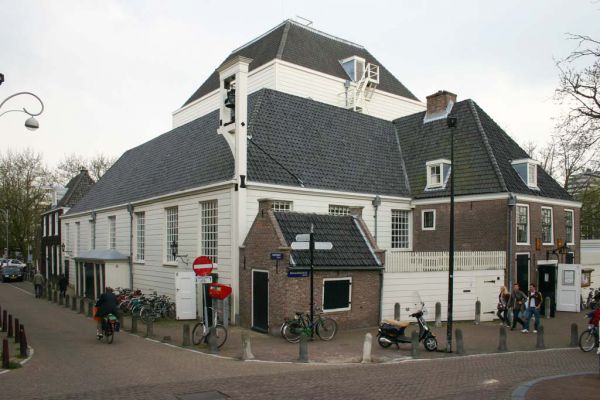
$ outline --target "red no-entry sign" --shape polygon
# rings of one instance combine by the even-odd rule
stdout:
[[[195,259],[193,263],[193,269],[197,277],[198,276],[206,276],[210,275],[213,269],[213,262],[209,257],[205,256],[200,256]]]

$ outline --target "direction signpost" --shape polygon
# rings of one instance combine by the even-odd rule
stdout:
[[[296,234],[296,241],[291,243],[291,248],[294,250],[310,250],[310,311],[311,333],[311,339],[314,335],[314,329],[312,329],[314,322],[314,250],[331,250],[334,245],[330,242],[314,242],[314,225],[311,223],[310,234]]]

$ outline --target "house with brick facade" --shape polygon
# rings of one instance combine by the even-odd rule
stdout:
[[[557,239],[563,238],[577,260],[578,205],[471,100],[456,102],[456,97],[444,91],[429,97],[424,105],[362,46],[288,20],[232,52],[215,71],[173,115],[173,130],[125,152],[81,201],[62,218],[62,223],[74,226],[65,256],[79,287],[92,296],[103,285],[115,286],[105,274],[106,266],[117,261],[127,270],[129,286],[175,297],[175,274],[191,270],[191,260],[197,256],[208,256],[215,262],[214,279],[234,288],[230,304],[232,321],[252,325],[252,272],[268,271],[272,283],[266,288],[270,297],[267,322],[257,327],[270,332],[297,303],[280,301],[281,286],[304,291],[306,279],[289,277],[302,257],[288,249],[292,235],[305,232],[286,231],[295,219],[320,225],[334,236],[341,231],[355,239],[356,251],[346,248],[337,270],[322,264],[317,285],[320,308],[328,297],[324,290],[334,278],[342,281],[353,301],[349,308],[328,310],[346,326],[371,324],[394,307],[394,290],[386,292],[385,284],[388,265],[397,265],[402,253],[445,251],[448,241],[448,178],[456,175],[457,250],[503,253],[493,264],[494,286],[481,292],[482,297],[494,299],[515,254],[529,251],[528,262],[555,257]],[[455,174],[448,154],[450,133],[445,121],[449,114],[457,116]],[[364,270],[357,270],[350,259],[365,257],[367,247],[373,254]],[[426,275],[408,281],[413,289],[428,279]],[[284,252],[284,259],[274,263],[269,253]],[[363,280],[368,287],[368,296],[360,289]],[[328,217],[341,216],[339,224]],[[269,250],[260,239],[265,234]],[[535,279],[535,267],[527,275]],[[260,231],[269,225],[270,234]],[[431,289],[441,300],[444,295]]]

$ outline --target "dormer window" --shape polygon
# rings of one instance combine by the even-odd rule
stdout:
[[[361,79],[363,75],[365,67],[365,59],[357,56],[353,56],[339,61],[345,71],[348,75],[351,81],[357,81]]]
[[[425,189],[428,190],[442,189],[445,188],[449,175],[451,168],[451,164],[449,160],[443,159],[438,159],[426,163],[427,178],[427,185]]]
[[[537,166],[540,164],[536,161],[531,159],[519,159],[511,162],[511,164],[522,180],[530,189],[539,190],[537,183]]]

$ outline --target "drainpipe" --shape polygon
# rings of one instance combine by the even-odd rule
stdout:
[[[129,271],[130,289],[133,290],[133,250],[132,246],[133,242],[133,220],[134,206],[129,202],[127,206],[127,211],[129,212],[130,218],[130,227],[129,250],[129,255],[128,259],[129,263]]]
[[[91,221],[93,225],[92,234],[92,241],[91,246],[93,251],[95,249],[96,241],[96,217],[97,215],[95,211],[92,211],[91,214]]]
[[[377,241],[378,221],[378,209],[381,204],[381,197],[377,194],[373,200],[372,199],[372,204],[374,208],[374,239],[376,248],[379,248]],[[380,276],[379,289],[380,296],[379,303],[379,307],[378,324],[382,320],[383,314],[383,289],[384,271],[383,267],[379,272]]]
[[[507,213],[508,237],[507,253],[508,261],[508,287],[510,291],[512,289],[513,279],[513,229],[512,216],[513,214],[512,209],[516,206],[517,200],[516,196],[513,193],[509,192],[508,206]]]
[[[378,208],[381,204],[381,198],[378,194],[372,201],[372,204],[374,208],[374,235],[375,243],[377,246],[377,241],[378,221]]]

